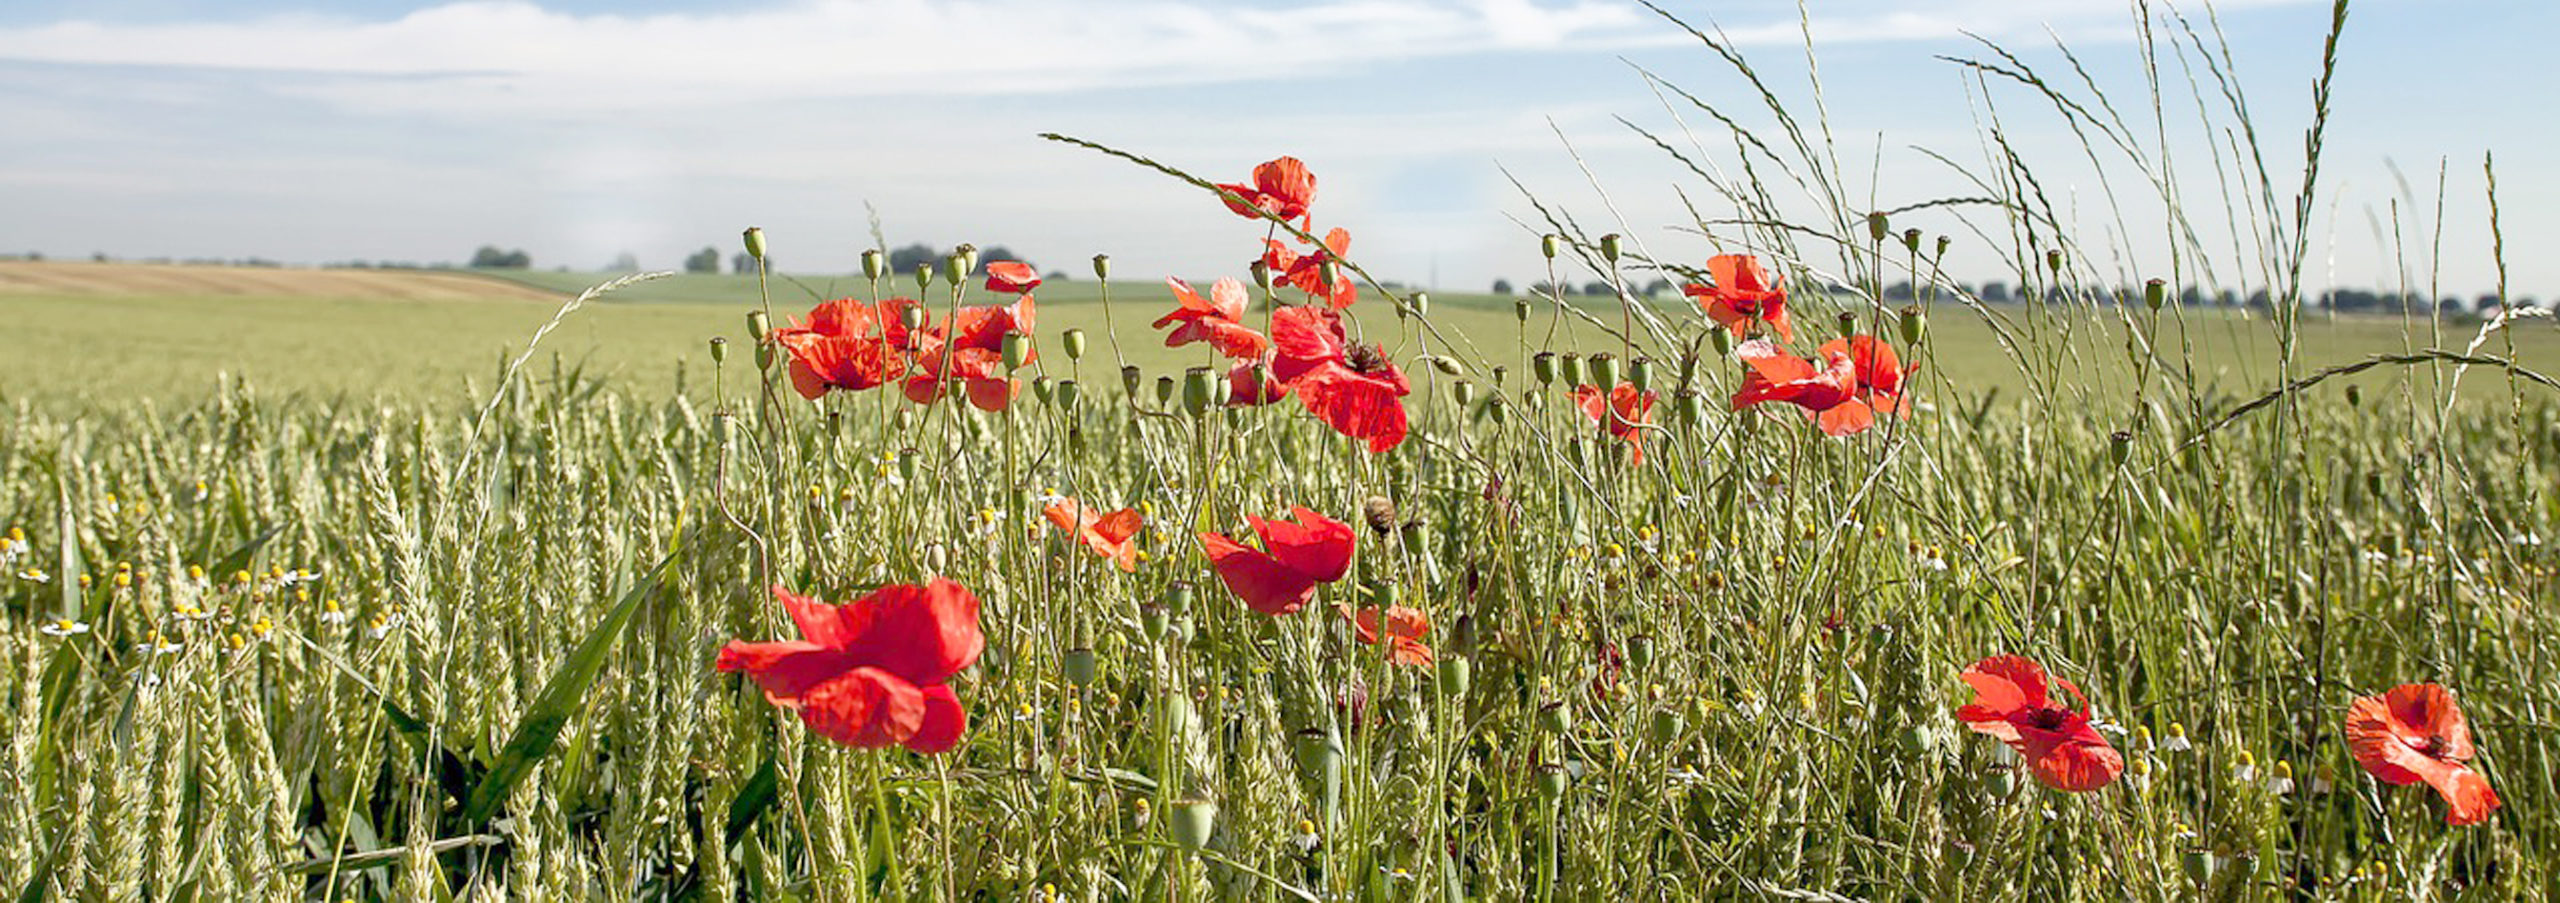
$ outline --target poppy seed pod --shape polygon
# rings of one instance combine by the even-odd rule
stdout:
[[[1525,324],[1531,315],[1531,304],[1527,298],[1515,298],[1513,307],[1516,320]]]
[[[1030,336],[1018,331],[1007,331],[1003,337],[1000,345],[1003,362],[1008,370],[1020,369],[1028,362],[1033,353]]]
[[[1072,328],[1065,331],[1062,336],[1062,346],[1068,358],[1072,361],[1081,359],[1084,355],[1086,348],[1086,336],[1082,329]]]
[[[885,256],[877,249],[867,249],[861,253],[861,265],[862,271],[867,279],[877,280],[885,273],[886,265]]]
[[[1849,311],[1842,311],[1836,317],[1841,335],[1846,336],[1856,335],[1857,325],[1857,314]]]
[[[1487,415],[1495,425],[1500,426],[1506,424],[1508,419],[1507,409],[1508,405],[1504,398],[1498,394],[1488,398],[1485,409]]]
[[[1424,524],[1420,519],[1404,522],[1399,528],[1399,543],[1407,549],[1419,549],[1424,547],[1427,539],[1427,533]]]
[[[1604,260],[1613,264],[1618,261],[1622,253],[1622,237],[1616,233],[1602,235],[1599,241],[1600,250]]]
[[[1709,332],[1710,343],[1720,357],[1731,355],[1733,348],[1733,340],[1729,330],[1719,329],[1714,329]]]
[[[1429,316],[1430,298],[1428,292],[1415,292],[1410,298],[1407,306],[1413,315],[1419,317],[1425,317]]]
[[[1070,379],[1058,381],[1055,391],[1058,406],[1062,411],[1073,412],[1080,395],[1080,386],[1076,380]]]
[[[2111,461],[2115,466],[2123,466],[2129,458],[2130,452],[2130,443],[2133,437],[2131,431],[2117,430],[2110,434],[2110,442],[2109,453]]]
[[[1372,495],[1365,500],[1362,507],[1362,515],[1365,522],[1373,532],[1382,538],[1395,528],[1397,517],[1397,511],[1392,501],[1383,496]]]
[[[1926,325],[1924,312],[1916,305],[1906,305],[1899,309],[1897,323],[1900,334],[1906,346],[1916,347],[1920,344],[1925,334]]]
[[[1154,385],[1155,397],[1159,407],[1169,405],[1176,393],[1178,383],[1171,375],[1160,375]]]
[[[1936,238],[1935,247],[1935,255],[1942,259],[1951,246],[1951,238],[1945,235],[1941,235]]]
[[[1551,764],[1538,766],[1536,782],[1541,796],[1550,801],[1561,800],[1569,786],[1570,777],[1562,766]]]
[[[1143,637],[1150,642],[1161,641],[1171,636],[1171,614],[1163,605],[1155,603],[1144,603],[1139,606],[1139,620]]]
[[[1657,744],[1668,745],[1677,741],[1681,735],[1685,726],[1679,713],[1673,710],[1665,709],[1654,713],[1652,724],[1652,738]]]
[[[1922,231],[1916,228],[1906,229],[1902,236],[1902,240],[1907,250],[1916,254],[1922,238]]]
[[[1536,723],[1539,728],[1548,732],[1561,734],[1570,727],[1570,713],[1563,701],[1552,701],[1541,705],[1536,716]]]
[[[1560,365],[1560,375],[1567,386],[1578,386],[1588,384],[1585,375],[1584,361],[1579,354],[1569,352],[1561,356]]]
[[[2058,274],[2063,269],[2064,257],[2062,250],[2057,248],[2045,251],[2045,259],[2048,269]]]
[[[949,283],[958,285],[968,280],[969,264],[965,254],[956,252],[943,258],[943,277]]]
[[[727,341],[725,337],[713,337],[709,344],[710,354],[716,365],[725,362],[726,355]]]
[[[1695,427],[1703,421],[1704,409],[1704,401],[1701,393],[1693,389],[1687,389],[1679,392],[1676,398],[1675,410],[1682,427]]]
[[[1432,355],[1424,358],[1431,367],[1444,375],[1455,377],[1464,375],[1465,369],[1456,359],[1443,355]]]
[[[1087,647],[1079,647],[1067,651],[1062,658],[1062,670],[1070,683],[1080,688],[1090,688],[1098,677],[1098,660],[1095,651]]]
[[[1138,395],[1143,382],[1142,370],[1137,365],[1124,365],[1121,369],[1121,377],[1125,392],[1133,399]]]
[[[963,269],[963,278],[952,280],[956,282],[965,281],[966,274],[977,272],[979,268],[979,257],[978,248],[972,243],[964,243],[955,248],[955,255],[961,258]]]
[[[761,343],[766,342],[769,331],[769,318],[765,312],[758,310],[749,312],[746,316],[747,329],[752,340]]]
[[[1558,375],[1557,355],[1553,352],[1541,351],[1532,356],[1531,362],[1533,375],[1541,385],[1552,385]]]
[[[920,455],[916,449],[906,448],[899,451],[897,463],[899,474],[904,481],[911,483],[915,482],[918,477]]]
[[[1590,384],[1605,391],[1614,388],[1618,382],[1618,373],[1617,362],[1613,355],[1602,353],[1591,356],[1586,362],[1586,369],[1590,378]]]
[[[1494,386],[1497,388],[1503,387],[1506,383],[1507,371],[1507,366],[1496,366],[1491,369],[1491,374]]]
[[[921,305],[910,305],[902,308],[900,316],[902,325],[913,331],[920,331],[925,328],[929,315]]]
[[[1459,380],[1452,387],[1453,398],[1462,408],[1470,405],[1474,402],[1476,394],[1475,386],[1471,381]]]
[[[1170,827],[1175,840],[1185,850],[1196,853],[1205,849],[1214,831],[1218,810],[1216,803],[1205,800],[1187,800],[1174,803],[1171,808]]]
[[[1456,697],[1466,696],[1471,684],[1471,661],[1468,657],[1453,655],[1438,659],[1436,665],[1438,686],[1444,695]]]
[[[1186,370],[1182,386],[1183,404],[1186,411],[1196,417],[1202,415],[1210,406],[1213,400],[1213,385],[1215,381],[1211,368],[1204,366],[1195,366]]]
[[[1562,239],[1560,235],[1548,234],[1541,237],[1540,246],[1542,255],[1547,259],[1554,260],[1559,254]]]
[[[1631,360],[1628,365],[1627,380],[1639,393],[1651,392],[1653,384],[1653,375],[1650,357],[1640,356]]]
[[[1054,406],[1055,395],[1053,382],[1049,377],[1039,376],[1032,381],[1031,386],[1037,400],[1044,406]]]
[[[2156,312],[2162,309],[2166,301],[2165,280],[2154,278],[2147,281],[2145,285],[2144,296],[2145,305],[2151,312]]]
[[[1110,277],[1111,262],[1109,255],[1098,253],[1092,257],[1092,270],[1098,280],[1107,281]]]
[[[754,259],[762,263],[766,257],[767,247],[764,232],[760,227],[748,227],[742,234],[744,249]]]
[[[1888,215],[1882,212],[1874,212],[1869,214],[1867,220],[1868,230],[1872,241],[1880,243],[1886,240],[1890,233]]]
[[[1627,639],[1627,662],[1635,671],[1642,672],[1649,670],[1654,659],[1655,645],[1653,637],[1648,634],[1636,634]]]
[[[932,283],[934,274],[934,267],[932,263],[918,263],[914,276],[920,292],[928,289]]]

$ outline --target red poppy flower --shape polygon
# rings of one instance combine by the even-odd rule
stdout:
[[[1813,362],[1791,356],[1766,340],[1753,340],[1740,345],[1734,354],[1748,366],[1742,386],[1731,402],[1737,411],[1771,400],[1795,404],[1814,416],[1827,435],[1850,435],[1873,427],[1876,413],[1901,415],[1909,409],[1902,390],[1907,374],[1889,343],[1875,337],[1862,335],[1827,342],[1817,350],[1824,365],[1817,371]]]
[[[1631,445],[1633,462],[1641,465],[1643,458],[1643,440],[1645,429],[1651,422],[1651,411],[1657,400],[1655,393],[1638,391],[1632,383],[1621,383],[1605,393],[1596,387],[1588,385],[1577,386],[1572,393],[1573,400],[1585,415],[1604,428],[1611,436],[1625,440]]]
[[[1428,666],[1434,662],[1434,654],[1430,647],[1420,641],[1430,630],[1429,618],[1421,610],[1408,606],[1396,605],[1385,609],[1385,641],[1391,645],[1390,657],[1395,663],[1414,666]],[[1353,623],[1357,638],[1364,644],[1375,645],[1381,642],[1379,628],[1379,609],[1365,606],[1355,613],[1347,607],[1336,606],[1336,612]]]
[[[1214,283],[1209,297],[1205,299],[1181,279],[1168,277],[1166,281],[1181,306],[1154,322],[1155,329],[1177,322],[1182,324],[1166,336],[1166,347],[1177,347],[1194,342],[1207,341],[1223,355],[1233,358],[1253,358],[1269,347],[1269,339],[1241,322],[1246,306],[1246,294],[1242,284],[1233,278],[1221,278]]]
[[[926,755],[950,749],[966,729],[966,716],[947,681],[976,661],[985,643],[978,624],[979,601],[959,583],[936,577],[924,586],[887,585],[852,603],[832,606],[775,586],[772,591],[798,627],[802,640],[763,643],[732,640],[721,651],[714,667],[723,672],[744,671],[762,687],[769,702],[797,712],[810,729],[839,743],[868,749],[900,744]]]
[[[790,356],[789,370],[794,388],[805,398],[814,400],[834,389],[860,391],[883,385],[904,375],[910,366],[909,333],[903,321],[904,310],[917,304],[912,299],[894,298],[875,303],[844,299],[823,302],[812,309],[806,320],[772,330],[767,338]]]
[[[1229,209],[1241,216],[1255,218],[1264,213],[1283,219],[1300,219],[1305,217],[1316,193],[1316,177],[1295,157],[1283,156],[1255,167],[1252,185],[1223,183],[1217,186],[1233,193],[1236,197],[1224,200]]]
[[[1356,302],[1357,290],[1346,267],[1337,265],[1334,282],[1327,286],[1323,274],[1324,264],[1329,261],[1339,261],[1347,254],[1351,238],[1347,230],[1337,227],[1327,232],[1323,247],[1301,254],[1277,240],[1266,239],[1266,251],[1261,262],[1277,281],[1293,286],[1315,297],[1322,298],[1334,309],[1344,309]]]
[[[1222,581],[1255,611],[1273,616],[1294,613],[1312,599],[1316,585],[1338,581],[1347,571],[1357,540],[1352,527],[1303,507],[1294,507],[1295,522],[1269,520],[1248,515],[1247,519],[1268,551],[1255,550],[1219,533],[1203,532],[1197,534]]]
[[[1793,341],[1793,332],[1788,318],[1782,274],[1774,277],[1763,269],[1755,257],[1748,255],[1718,255],[1710,258],[1708,266],[1712,284],[1687,283],[1682,286],[1682,291],[1695,299],[1711,318],[1739,337],[1749,338],[1752,324],[1764,322],[1784,341]]]
[[[2464,764],[2474,754],[2465,719],[2451,691],[2434,683],[2397,686],[2379,696],[2358,697],[2349,705],[2343,729],[2350,751],[2360,765],[2382,782],[2396,786],[2425,781],[2449,804],[2445,823],[2458,826],[2484,822],[2502,803],[2483,777]]]
[[[1240,360],[1230,367],[1227,377],[1229,388],[1226,404],[1231,407],[1259,406],[1273,403],[1288,397],[1291,389],[1273,374],[1268,356],[1259,358]]]
[[[1021,382],[1011,377],[1002,360],[1003,338],[1010,332],[1032,333],[1036,309],[1034,299],[1026,293],[1011,305],[962,307],[955,313],[946,336],[941,330],[929,330],[921,339],[923,347],[916,356],[919,371],[904,382],[904,394],[921,405],[940,399],[955,381],[962,385],[972,405],[986,411],[1003,410],[1021,391]],[[1037,360],[1036,350],[1025,357],[1024,364]]]
[[[1042,282],[1036,270],[1028,264],[1018,261],[994,261],[986,264],[985,269],[988,275],[985,286],[989,290],[1020,294],[1030,292]]]
[[[1055,525],[1075,536],[1102,557],[1112,561],[1123,571],[1135,571],[1137,550],[1132,539],[1143,525],[1143,516],[1134,508],[1125,508],[1105,514],[1071,497],[1050,502],[1044,508],[1044,516]]]
[[[1275,344],[1274,375],[1296,392],[1307,409],[1342,434],[1365,441],[1372,454],[1392,449],[1406,438],[1410,427],[1400,398],[1411,393],[1410,383],[1375,345],[1348,343],[1338,316],[1333,310],[1313,307],[1289,307],[1275,313],[1273,335]]]
[[[2036,779],[2048,786],[2063,791],[2084,792],[2104,787],[2120,774],[2124,765],[2121,755],[2090,725],[2086,699],[2070,681],[2052,679],[2080,703],[2077,709],[2062,707],[2048,697],[2047,676],[2038,664],[2020,656],[1998,656],[1984,659],[1963,672],[1962,677],[1975,691],[1974,702],[1961,708],[1957,714],[1973,730],[2002,739],[2025,758]]]

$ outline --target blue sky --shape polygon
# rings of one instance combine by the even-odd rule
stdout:
[[[1464,289],[1539,276],[1529,208],[1502,171],[1589,223],[1612,219],[1659,255],[1704,257],[1678,198],[1711,199],[1705,183],[1615,121],[1676,134],[1681,122],[1727,167],[1732,145],[1691,110],[1676,120],[1631,66],[1649,68],[1767,131],[1749,89],[1695,42],[1636,5],[1608,0],[1349,0],[1304,4],[1153,0],[817,0],[756,4],[569,0],[319,3],[108,1],[0,7],[0,249],[60,255],[454,260],[484,242],[528,249],[538,264],[596,268],[625,250],[660,268],[749,224],[765,226],[786,269],[849,269],[869,238],[868,202],[893,242],[1004,244],[1052,268],[1108,251],[1122,274],[1236,275],[1261,233],[1181,184],[1033,135],[1056,130],[1127,148],[1224,180],[1282,152],[1304,158],[1322,179],[1317,219],[1353,229],[1355,256],[1386,277]],[[2315,286],[2396,283],[2386,228],[2400,193],[2386,159],[2415,182],[2406,261],[2424,279],[2438,167],[2446,171],[2441,289],[2470,296],[2492,284],[2480,156],[2496,152],[2511,279],[2519,294],[2560,294],[2560,144],[2535,72],[2560,13],[2539,0],[2365,0],[2351,17],[2309,269]],[[2109,173],[2133,237],[2113,236],[2107,191],[2056,118],[2012,85],[1983,96],[1937,54],[1981,54],[1960,29],[2001,41],[2056,76],[2069,72],[2047,32],[2067,41],[2129,118],[2147,117],[2126,4],[2117,0],[1811,0],[1816,49],[1836,149],[1855,189],[1887,206],[1971,191],[1914,145],[1978,166],[1985,111],[1995,111],[2104,271],[2144,277],[2166,267],[2133,175]],[[2290,195],[2327,4],[2302,0],[2238,0],[2217,5],[2276,182]],[[1692,23],[1722,27],[1798,110],[1811,109],[1793,0],[1666,4]],[[2169,137],[2192,218],[2224,223],[2203,130],[2173,104]],[[1957,272],[1969,280],[1996,276],[1996,251],[1948,218],[1913,217],[1928,229],[1958,231]],[[1598,173],[1605,198],[1576,167],[1576,153]]]

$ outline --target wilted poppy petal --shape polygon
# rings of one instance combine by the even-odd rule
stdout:
[[[924,721],[924,700],[919,687],[881,668],[853,668],[805,693],[798,711],[805,723],[814,731],[841,744],[864,748],[874,748],[902,743],[915,736]]]
[[[923,714],[918,729],[904,743],[910,750],[927,755],[937,754],[951,749],[966,731],[967,717],[953,690],[945,683],[921,688]]]

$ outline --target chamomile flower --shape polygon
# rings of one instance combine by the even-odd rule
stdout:
[[[337,625],[345,623],[350,619],[350,615],[336,598],[330,598],[323,603],[323,610],[318,619],[325,624]]]
[[[397,625],[397,619],[395,615],[377,614],[370,619],[367,631],[370,638],[380,639],[388,635]]]
[[[90,632],[91,628],[88,623],[67,619],[58,619],[39,627],[40,632],[52,637],[67,637]]]
[[[42,584],[51,582],[51,575],[39,567],[31,567],[18,572],[18,578],[25,581]]]
[[[1301,855],[1310,854],[1321,842],[1321,838],[1316,829],[1316,825],[1310,820],[1303,819],[1298,823],[1296,832],[1290,836],[1289,842]]]
[[[2294,788],[2293,771],[2289,761],[2280,759],[2271,766],[2266,788],[2270,794],[2281,796],[2290,794]]]
[[[2169,726],[2161,747],[2164,751],[2172,753],[2183,753],[2192,751],[2192,746],[2182,722],[2172,722]]]
[[[2315,765],[2309,788],[2310,793],[2315,796],[2324,796],[2332,792],[2334,788],[2335,768],[2329,763],[2324,761]]]
[[[2232,777],[2235,782],[2244,784],[2254,782],[2256,775],[2256,765],[2253,754],[2244,749],[2237,752],[2232,770]]]
[[[147,634],[143,650],[153,655],[168,655],[183,651],[183,646],[166,638],[156,627]]]

